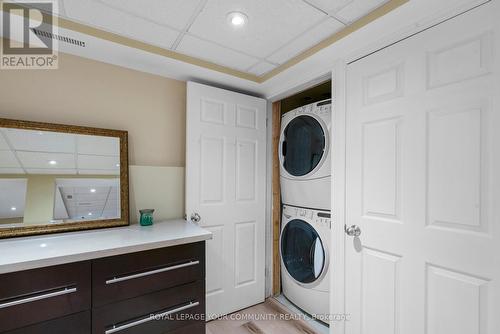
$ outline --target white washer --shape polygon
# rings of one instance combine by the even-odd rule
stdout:
[[[280,238],[280,246],[282,281],[282,287],[283,295],[302,310],[322,320],[329,312],[329,248],[331,225],[330,212],[300,208],[291,206],[283,205],[282,224]]]
[[[280,178],[282,202],[289,205],[326,210],[331,210],[330,194],[331,178],[330,145],[331,113],[331,99],[318,102],[300,107],[286,113],[282,117],[279,154],[280,166]]]

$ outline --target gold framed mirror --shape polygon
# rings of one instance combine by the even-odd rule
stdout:
[[[0,238],[34,235],[120,226],[129,225],[128,137],[127,131],[6,119],[0,118]]]

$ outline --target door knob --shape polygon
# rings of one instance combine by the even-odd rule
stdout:
[[[360,227],[356,225],[353,225],[349,227],[346,226],[345,231],[348,236],[357,237],[358,237],[361,235],[361,231]]]
[[[197,213],[196,212],[192,214],[190,218],[192,222],[197,224],[198,223],[201,221],[201,216]]]

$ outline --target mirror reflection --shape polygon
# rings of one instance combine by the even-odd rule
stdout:
[[[11,227],[121,218],[120,198],[120,138],[111,137],[7,128],[0,128],[0,228]]]

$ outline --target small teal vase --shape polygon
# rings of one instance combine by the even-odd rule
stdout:
[[[144,210],[139,210],[140,214],[140,225],[143,226],[148,226],[153,225],[153,215],[154,209],[142,209]]]

